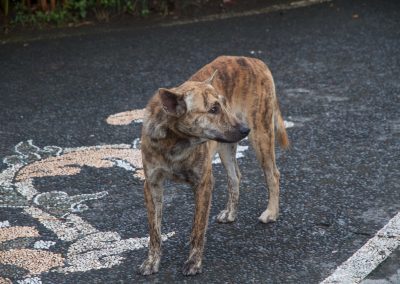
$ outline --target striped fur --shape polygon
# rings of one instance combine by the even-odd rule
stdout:
[[[239,193],[240,172],[236,160],[236,143],[248,135],[264,173],[269,191],[269,198],[267,208],[258,219],[264,223],[276,221],[279,211],[279,172],[275,164],[275,126],[277,134],[277,141],[284,148],[288,147],[289,143],[275,93],[275,88],[271,73],[263,62],[253,58],[226,56],[221,56],[202,68],[187,81],[173,89],[159,89],[148,104],[142,130],[142,155],[146,180],[144,189],[150,233],[150,244],[148,257],[140,267],[140,271],[144,276],[158,271],[161,253],[161,230],[163,183],[166,178],[188,183],[193,186],[195,197],[195,212],[190,242],[191,246],[189,257],[182,270],[185,275],[193,275],[201,272],[205,236],[208,220],[214,180],[211,165],[214,154],[218,153],[228,175],[228,201],[225,209],[220,212],[216,219],[221,223],[232,222],[236,218]]]

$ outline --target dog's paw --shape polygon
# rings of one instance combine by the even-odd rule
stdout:
[[[229,223],[234,221],[236,216],[236,214],[231,214],[233,213],[225,209],[220,212],[217,217],[217,221],[220,223]]]
[[[202,272],[201,261],[197,261],[193,259],[188,259],[184,264],[183,269],[182,271],[185,276],[189,276],[198,274]]]
[[[278,217],[278,213],[275,213],[267,209],[262,213],[258,219],[263,223],[267,223],[274,222],[276,221]]]
[[[153,260],[147,259],[139,266],[139,273],[143,275],[148,275],[153,274],[158,272],[159,266],[159,260],[157,260],[151,259]]]

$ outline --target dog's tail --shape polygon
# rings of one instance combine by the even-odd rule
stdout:
[[[276,133],[277,133],[276,137],[279,144],[283,149],[285,149],[289,148],[290,144],[286,130],[285,124],[281,114],[277,97],[275,93],[275,85],[274,88],[274,122],[276,129]]]
[[[277,132],[277,140],[279,144],[283,149],[287,149],[290,145],[290,144],[283,119],[279,108],[278,101],[276,100],[274,112],[274,120]]]

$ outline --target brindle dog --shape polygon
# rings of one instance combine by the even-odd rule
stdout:
[[[237,214],[240,174],[236,159],[237,142],[249,135],[250,140],[263,170],[269,190],[268,208],[259,217],[260,221],[265,223],[277,220],[279,209],[279,172],[275,164],[274,133],[276,127],[278,141],[284,149],[289,143],[275,93],[273,78],[267,66],[258,59],[242,57],[221,56],[202,68],[187,81],[177,87],[169,89],[160,88],[148,104],[142,130],[142,153],[145,176],[144,195],[147,208],[150,234],[150,240],[148,257],[139,268],[143,276],[158,272],[161,253],[161,226],[163,199],[163,183],[166,178],[188,183],[194,188],[195,200],[195,211],[190,243],[191,247],[188,260],[184,264],[183,271],[184,275],[193,275],[201,272],[202,258],[213,187],[212,160],[214,154],[218,153],[227,172],[229,197],[226,208],[219,213],[217,220],[222,223],[234,221]]]

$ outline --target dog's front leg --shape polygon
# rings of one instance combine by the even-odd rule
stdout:
[[[144,197],[147,210],[148,219],[150,235],[150,239],[148,257],[142,264],[139,268],[140,273],[144,275],[149,275],[158,272],[161,255],[161,225],[162,213],[163,193],[162,182],[155,183],[147,182],[146,180],[144,187]]]
[[[190,243],[191,247],[189,257],[185,263],[183,267],[183,275],[193,275],[201,273],[202,259],[203,252],[205,240],[205,235],[207,227],[210,209],[212,191],[214,182],[212,174],[210,169],[206,175],[202,177],[202,181],[200,183],[195,189],[195,212],[192,230]]]

